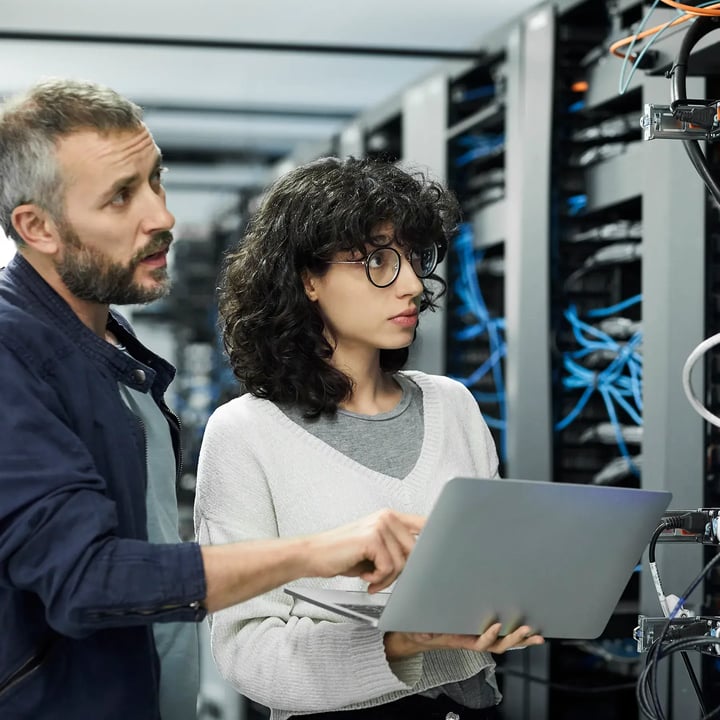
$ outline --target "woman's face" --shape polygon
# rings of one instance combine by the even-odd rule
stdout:
[[[400,253],[401,261],[397,279],[387,287],[379,288],[372,284],[367,276],[364,263],[345,264],[349,261],[363,260],[363,256],[349,251],[338,253],[323,275],[306,274],[304,281],[306,293],[310,300],[316,303],[325,323],[326,332],[337,353],[360,352],[376,352],[381,349],[399,349],[412,344],[418,320],[418,310],[424,287],[406,257],[406,251],[396,244],[393,223],[383,223],[375,228],[372,234],[374,243],[392,247]],[[375,244],[367,246],[368,253],[375,249]]]

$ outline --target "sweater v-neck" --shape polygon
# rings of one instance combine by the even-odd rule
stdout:
[[[293,435],[322,455],[332,457],[334,461],[357,473],[374,478],[396,489],[401,488],[410,491],[426,485],[433,468],[437,463],[440,456],[439,439],[442,435],[444,419],[437,387],[421,371],[403,371],[401,374],[416,383],[422,391],[423,415],[424,419],[423,438],[420,453],[416,464],[404,478],[400,479],[369,468],[340,452],[293,421],[272,401],[253,397],[252,401],[259,403],[272,421],[280,424]]]

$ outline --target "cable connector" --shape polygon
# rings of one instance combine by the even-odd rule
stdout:
[[[663,617],[649,617],[639,614],[638,619],[639,623],[633,632],[633,637],[637,642],[637,651],[641,653],[646,652],[664,631],[665,635],[664,642],[669,642],[683,638],[709,636],[715,633],[718,623],[718,618],[708,616],[686,617],[676,618],[670,621]]]
[[[680,121],[706,130],[710,130],[714,127],[716,118],[717,111],[716,104],[711,101],[691,101],[680,103],[671,103],[670,108],[674,118]]]
[[[709,139],[710,132],[705,128],[677,117],[675,115],[669,106],[663,105],[645,104],[644,113],[640,120],[640,124],[643,129],[644,140],[650,140],[658,138],[688,140],[692,139],[705,140]]]
[[[640,259],[642,255],[642,247],[640,243],[629,241],[619,242],[603,247],[587,258],[584,265],[588,267],[598,265],[622,263],[629,262]]]
[[[680,529],[693,534],[704,534],[709,531],[709,524],[711,523],[712,515],[708,510],[698,510],[694,511],[669,511],[667,515],[663,517],[661,522],[669,529]]]

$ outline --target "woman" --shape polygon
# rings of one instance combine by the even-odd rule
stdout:
[[[456,475],[496,477],[497,457],[491,436],[471,394],[455,380],[403,371],[422,311],[432,308],[445,283],[433,273],[458,222],[457,202],[439,185],[383,162],[326,158],[299,168],[282,177],[269,189],[240,247],[229,256],[220,287],[220,313],[225,345],[234,371],[247,393],[216,410],[207,426],[199,464],[195,517],[199,541],[212,543],[312,533],[384,507],[427,515],[444,483]],[[214,657],[222,675],[243,694],[272,708],[272,720],[294,717],[360,719],[453,717],[490,718],[500,697],[494,679],[494,664],[487,652],[542,643],[526,626],[500,640],[497,624],[479,637],[382,632],[292,599],[280,589],[214,615],[211,622]],[[320,587],[362,589],[362,581],[351,578],[309,581]]]

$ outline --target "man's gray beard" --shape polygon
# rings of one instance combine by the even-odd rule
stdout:
[[[96,249],[82,245],[76,233],[66,226],[63,236],[65,251],[56,268],[61,279],[74,296],[82,300],[109,305],[147,304],[167,295],[170,290],[170,281],[166,267],[155,269],[152,274],[154,279],[162,284],[153,288],[146,288],[134,282],[134,273],[141,260],[134,259],[126,265],[109,261],[105,255]]]

